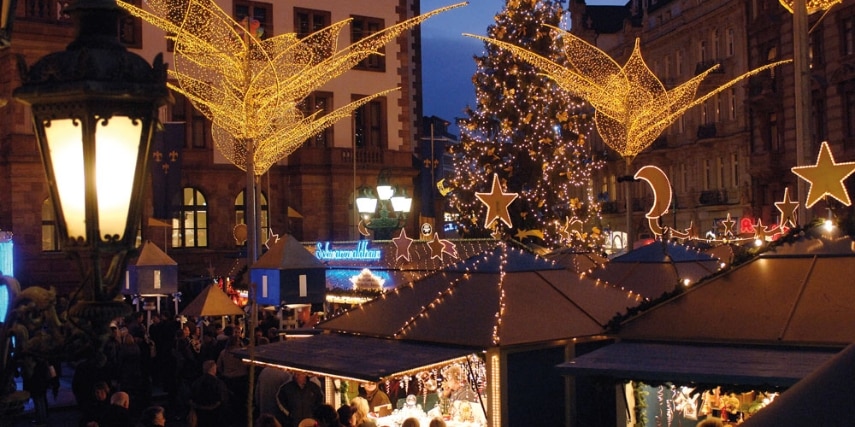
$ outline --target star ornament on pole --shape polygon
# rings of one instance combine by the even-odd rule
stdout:
[[[780,214],[780,220],[778,224],[779,228],[782,229],[788,225],[793,227],[797,226],[796,210],[798,209],[799,203],[790,199],[789,188],[785,186],[785,189],[783,201],[774,203]]]
[[[518,197],[518,193],[505,193],[502,189],[498,175],[494,173],[491,192],[489,193],[475,193],[476,197],[487,207],[487,214],[485,218],[484,228],[489,229],[496,220],[500,220],[509,227],[513,227],[508,208],[513,201]]]
[[[806,208],[810,208],[825,196],[831,196],[847,206],[851,206],[851,200],[843,182],[855,171],[855,162],[836,163],[827,142],[823,140],[816,164],[812,166],[797,166],[791,168],[792,172],[810,184],[805,204]]]

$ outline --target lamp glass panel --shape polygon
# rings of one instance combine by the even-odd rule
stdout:
[[[360,197],[356,199],[358,212],[364,214],[374,214],[377,204],[377,199],[370,197]]]
[[[115,116],[107,120],[98,121],[95,132],[96,140],[96,178],[98,195],[99,227],[101,235],[118,235],[121,239],[125,230],[130,204],[137,164],[140,143],[143,125],[143,121],[123,116]]]
[[[64,221],[68,232],[68,237],[86,237],[85,216],[85,196],[84,167],[82,143],[82,122],[71,119],[59,119],[45,123],[45,132],[49,155],[60,201]]]
[[[407,197],[401,195],[399,196],[395,196],[391,198],[392,207],[395,212],[409,212],[409,205],[407,202]]]
[[[379,185],[375,188],[377,189],[378,197],[381,200],[388,200],[392,197],[394,193],[394,188],[390,185]]]

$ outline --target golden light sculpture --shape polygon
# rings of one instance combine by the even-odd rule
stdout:
[[[835,5],[842,3],[842,0],[804,0],[808,15],[821,11],[825,11],[829,9]],[[791,13],[794,13],[794,0],[779,0],[780,4]]]
[[[237,167],[246,170],[248,155],[256,176],[263,174],[274,164],[296,150],[305,141],[372,100],[397,89],[391,89],[370,95],[323,115],[319,113],[304,115],[299,104],[314,91],[352,68],[402,33],[432,16],[467,4],[459,3],[417,16],[382,30],[340,49],[338,43],[340,32],[351,20],[340,21],[302,38],[293,32],[262,39],[257,38],[257,26],[250,22],[238,23],[212,0],[144,0],[147,10],[119,0],[120,5],[130,13],[165,31],[168,39],[174,41],[174,70],[169,70],[169,77],[178,82],[168,86],[187,97],[198,110],[214,123],[212,131],[215,143],[220,152]]]
[[[564,66],[519,46],[497,40],[471,34],[467,35],[504,48],[537,68],[567,92],[584,99],[596,109],[594,120],[599,133],[605,143],[620,154],[629,164],[635,156],[652,144],[659,135],[689,109],[700,104],[743,79],[788,61],[775,62],[755,69],[741,75],[697,98],[696,93],[699,86],[708,75],[717,69],[718,64],[669,91],[643,61],[638,38],[626,64],[622,67],[603,51],[567,31],[552,27],[557,39],[561,41],[569,66]]]

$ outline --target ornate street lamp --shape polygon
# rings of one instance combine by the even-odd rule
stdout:
[[[380,240],[390,240],[394,231],[403,227],[411,208],[412,198],[408,197],[404,189],[397,189],[390,184],[387,170],[382,170],[379,175],[376,190],[378,195],[375,199],[371,189],[362,188],[356,200],[357,209],[362,217],[359,229],[362,234],[368,236],[368,230],[374,231],[375,239]],[[390,216],[390,206],[395,216]]]
[[[128,313],[130,309],[119,297],[121,279],[128,253],[134,246],[139,225],[147,159],[159,108],[171,99],[166,86],[166,67],[159,53],[152,67],[140,56],[127,51],[118,38],[119,19],[124,12],[113,0],[77,0],[66,9],[75,24],[76,36],[64,51],[48,54],[22,73],[23,85],[14,91],[14,99],[31,106],[36,135],[57,220],[56,224],[61,248],[77,261],[84,278],[79,289],[72,297],[69,313],[78,325],[92,339],[104,340],[109,332],[107,327],[111,319]]]

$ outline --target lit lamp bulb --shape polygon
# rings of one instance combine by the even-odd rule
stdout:
[[[754,243],[756,247],[762,246],[763,242],[763,240],[759,238],[757,238]]]
[[[826,219],[824,222],[824,229],[827,231],[832,231],[834,227],[834,224],[832,220],[830,219]]]
[[[687,279],[683,279],[683,282],[682,280],[684,286],[688,287],[691,283],[690,279],[686,278]]]

